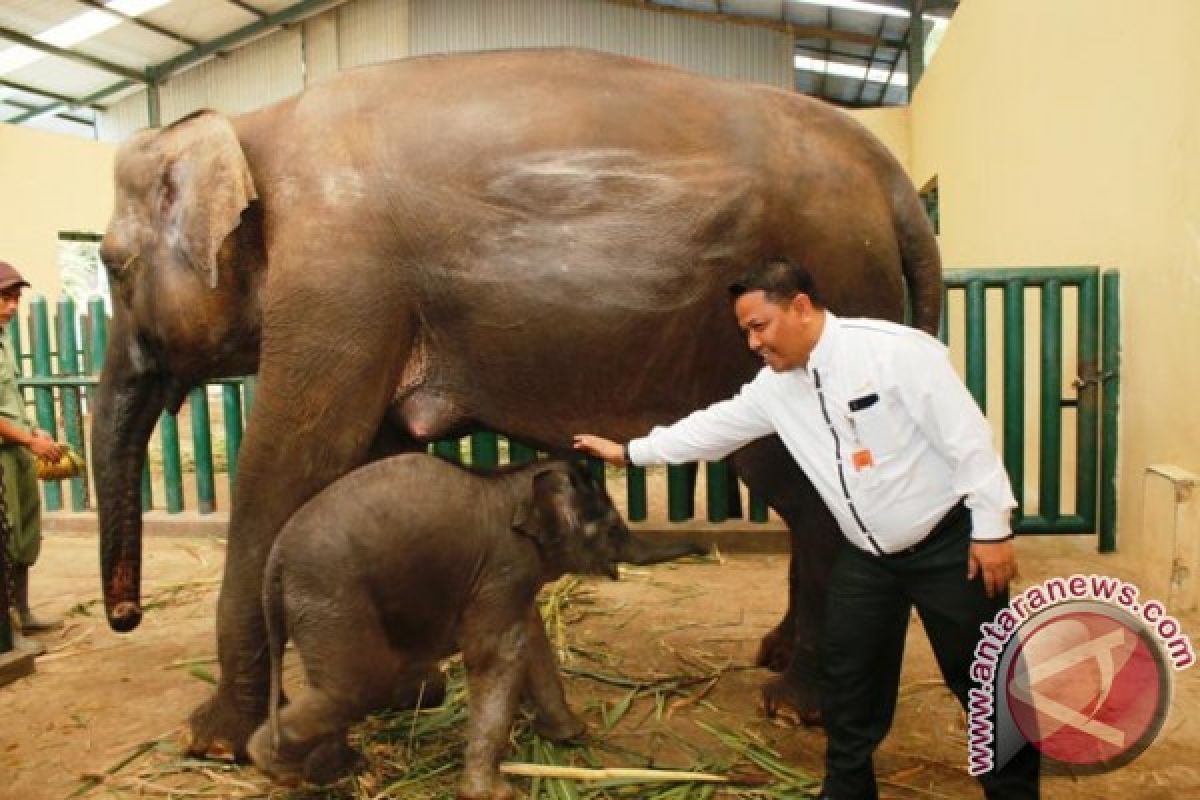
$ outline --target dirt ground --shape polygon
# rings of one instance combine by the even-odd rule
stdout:
[[[143,591],[147,609],[140,629],[122,636],[108,630],[99,604],[95,538],[87,535],[51,534],[34,574],[35,610],[68,615],[64,630],[40,637],[51,652],[37,660],[35,674],[0,689],[0,797],[27,800],[74,797],[186,797],[186,792],[166,792],[150,781],[130,778],[146,755],[121,765],[147,742],[172,741],[190,710],[212,692],[208,680],[215,671],[213,614],[224,549],[222,540],[210,537],[147,536]],[[787,556],[780,554],[725,554],[719,563],[694,563],[628,571],[621,582],[586,581],[585,600],[569,618],[579,652],[608,652],[605,671],[639,675],[718,674],[711,687],[659,715],[650,699],[637,699],[614,730],[598,735],[633,752],[660,754],[663,765],[673,761],[678,734],[693,741],[705,735],[696,723],[704,721],[755,734],[791,764],[820,778],[823,733],[763,719],[756,690],[770,673],[750,667],[761,636],[777,622],[785,606]],[[966,772],[964,719],[952,697],[942,687],[919,625],[913,621],[897,720],[876,761],[884,798],[975,798],[983,796]],[[1137,800],[1200,797],[1200,669],[1176,673],[1174,702],[1160,737],[1140,758],[1111,774],[1089,777],[1055,774],[1043,778],[1043,797],[1053,800],[1105,798]],[[1119,556],[1099,556],[1090,537],[1020,539],[1021,587],[1054,575],[1094,572],[1135,579]],[[570,700],[596,730],[602,727],[595,682],[577,676],[568,681]],[[246,767],[224,777],[240,797],[268,795],[268,783],[253,767]],[[1200,630],[1200,615],[1179,615],[1186,634]],[[106,786],[80,780],[111,772]],[[587,661],[576,658],[573,665],[586,671]],[[622,691],[609,688],[609,698],[620,698]]]

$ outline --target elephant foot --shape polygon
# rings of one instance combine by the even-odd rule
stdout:
[[[265,700],[259,713],[248,712],[242,709],[221,690],[217,694],[193,711],[189,719],[189,731],[185,735],[184,748],[188,755],[196,757],[224,758],[231,757],[238,762],[244,762],[248,759],[247,742],[265,717]]]
[[[535,715],[533,726],[536,733],[543,738],[558,743],[565,743],[578,742],[584,739],[587,733],[587,725],[579,718],[573,714],[568,713],[565,717],[551,719],[539,714]]]
[[[789,617],[785,617],[775,628],[763,637],[755,662],[756,666],[763,667],[775,672],[784,672],[792,659],[795,636],[792,623]]]
[[[766,716],[770,718],[782,718],[792,723],[807,726],[823,726],[823,718],[820,705],[820,695],[815,686],[795,683],[784,676],[767,681],[762,690],[762,698]]]

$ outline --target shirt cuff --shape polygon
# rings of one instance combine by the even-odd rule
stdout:
[[[634,466],[642,466],[649,462],[643,437],[631,440],[625,444],[625,453],[630,464]]]
[[[971,540],[976,541],[1003,541],[1013,536],[1010,525],[1010,515],[1007,511],[1001,514],[971,510],[972,525]]]

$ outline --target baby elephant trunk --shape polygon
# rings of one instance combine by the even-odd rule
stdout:
[[[660,563],[691,555],[706,555],[710,550],[699,543],[686,538],[680,539],[668,534],[661,534],[650,537],[639,536],[629,533],[621,539],[618,549],[618,561],[638,565],[647,565]]]

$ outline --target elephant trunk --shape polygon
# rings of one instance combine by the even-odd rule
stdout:
[[[141,481],[147,443],[164,405],[164,383],[159,375],[138,367],[146,362],[135,344],[128,349],[117,346],[114,338],[98,387],[92,429],[92,456],[99,514],[101,578],[106,614],[110,627],[117,632],[129,632],[139,624],[142,614],[140,598],[142,516],[141,511]]]
[[[708,555],[709,549],[698,542],[686,538],[680,539],[665,535],[655,536],[662,541],[655,541],[629,533],[620,540],[617,550],[617,561],[638,565],[648,565],[660,563],[691,555]]]

